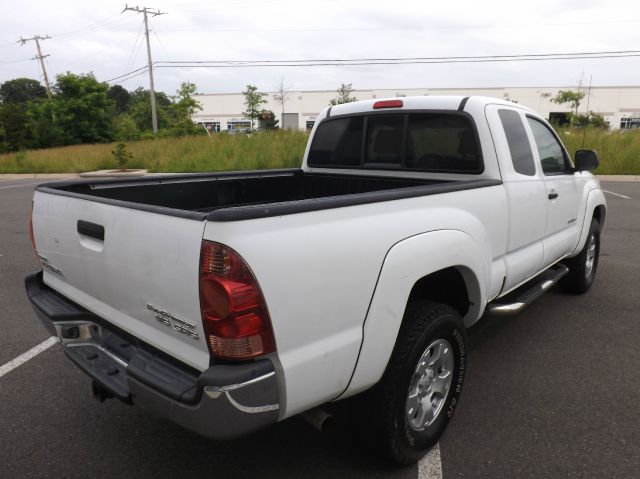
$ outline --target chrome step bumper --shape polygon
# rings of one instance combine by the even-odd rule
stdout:
[[[569,272],[569,268],[562,264],[556,264],[517,289],[487,305],[487,312],[496,315],[512,315],[518,313],[549,289],[554,286],[557,282]]]

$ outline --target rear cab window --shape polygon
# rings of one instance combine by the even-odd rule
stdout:
[[[319,124],[312,141],[307,162],[310,167],[318,167],[374,169],[395,169],[431,172],[445,172],[475,174],[483,173],[484,169],[477,133],[472,119],[467,114],[456,112],[405,112],[401,113],[367,113],[355,116],[329,118]]]

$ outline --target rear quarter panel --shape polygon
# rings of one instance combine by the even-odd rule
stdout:
[[[276,362],[281,370],[282,397],[286,397],[283,416],[290,416],[338,397],[347,388],[357,360],[363,336],[363,326],[385,257],[393,245],[409,237],[436,230],[462,230],[478,245],[477,256],[486,263],[481,272],[488,290],[498,290],[503,279],[500,270],[501,258],[504,253],[506,235],[504,189],[498,186],[436,195],[260,219],[231,222],[207,222],[203,238],[226,244],[236,250],[250,265],[263,291],[273,325],[277,348]],[[439,250],[424,249],[415,261],[444,254]],[[399,323],[402,317],[401,308],[396,308],[392,314],[393,320]],[[393,299],[405,302],[411,288],[404,295]],[[387,337],[386,341],[393,346],[396,337]],[[499,274],[490,271],[494,264]]]

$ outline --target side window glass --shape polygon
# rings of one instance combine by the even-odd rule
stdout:
[[[528,117],[527,119],[533,134],[539,154],[543,171],[546,175],[564,173],[568,171],[565,155],[562,147],[556,138],[544,124],[533,118]]]
[[[535,165],[531,147],[524,125],[519,114],[514,110],[501,109],[498,112],[507,140],[513,165],[516,172],[524,175],[531,176],[535,176]]]

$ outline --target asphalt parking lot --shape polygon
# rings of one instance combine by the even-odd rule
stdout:
[[[567,296],[554,289],[516,317],[486,317],[471,330],[470,367],[460,407],[439,445],[443,478],[582,477],[637,477],[640,469],[640,197],[640,182],[606,182],[608,211],[597,277],[592,291],[583,296]],[[89,378],[74,367],[55,345],[0,377],[0,477],[305,477],[426,477],[424,465],[398,469],[369,454],[361,445],[357,434],[339,425],[330,435],[319,434],[299,418],[293,418],[252,436],[228,443],[210,442],[165,421],[144,414],[115,400],[100,404],[92,398]],[[31,197],[37,180],[0,181],[0,368],[49,337],[36,318],[24,294],[23,277],[38,267],[28,236],[28,219]]]

